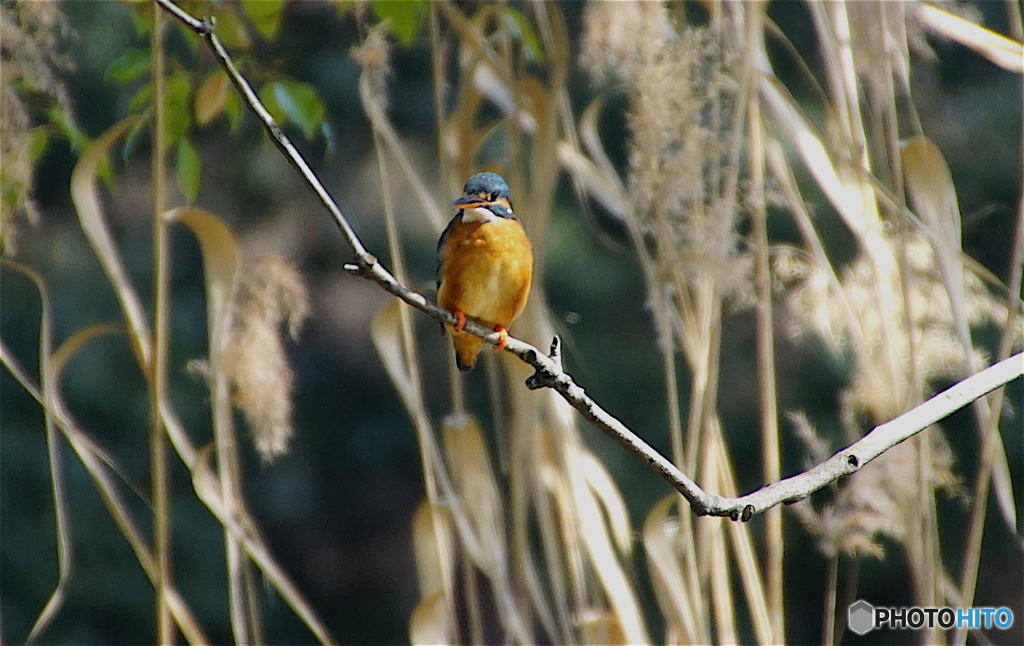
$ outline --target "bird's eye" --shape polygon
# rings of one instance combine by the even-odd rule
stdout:
[[[492,202],[497,201],[499,195],[498,191],[494,191],[489,195],[489,200]]]

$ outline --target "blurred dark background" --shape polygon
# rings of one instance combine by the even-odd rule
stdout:
[[[407,620],[418,596],[409,533],[412,509],[424,497],[418,450],[411,425],[369,342],[369,320],[389,298],[372,284],[347,276],[340,267],[348,258],[341,236],[248,115],[235,135],[223,119],[196,133],[204,170],[198,203],[226,220],[250,249],[281,252],[299,264],[312,293],[312,317],[289,353],[297,374],[293,450],[268,467],[247,447],[245,493],[276,555],[340,641],[355,644],[407,642]],[[544,243],[548,270],[543,290],[568,342],[567,366],[591,395],[655,446],[668,451],[661,368],[644,303],[644,285],[633,254],[601,242],[603,218],[585,218],[566,181]],[[1011,236],[1021,188],[1021,79],[952,43],[932,42],[939,62],[914,65],[914,89],[924,126],[949,160],[964,216],[964,248],[1003,281],[1009,274]],[[250,69],[269,65],[316,87],[327,104],[330,136],[309,140],[289,131],[370,249],[384,256],[385,242],[375,158],[356,86],[359,70],[348,52],[359,41],[356,23],[323,2],[294,2],[289,6],[280,36],[248,53]],[[55,532],[41,409],[6,371],[0,371],[0,568],[3,640],[21,642],[57,582]],[[75,548],[75,568],[65,607],[42,640],[48,644],[153,642],[153,590],[75,456],[63,446]],[[20,231],[18,259],[44,274],[50,293],[56,343],[88,324],[120,320],[118,304],[71,210],[67,186],[76,157],[60,142],[53,144],[38,169],[36,195],[44,218]],[[132,486],[149,491],[146,390],[124,336],[108,336],[88,344],[69,366],[63,390],[73,417],[115,456]],[[122,3],[77,1],[60,3],[69,20],[68,54],[74,65],[65,78],[79,124],[93,137],[125,116],[133,90],[104,79],[109,65],[130,49],[146,50]],[[195,496],[186,470],[175,463],[173,516],[176,582],[214,641],[229,642],[222,530]],[[205,386],[184,368],[189,359],[205,356],[205,310],[200,255],[190,235],[174,234],[171,397],[197,445],[210,441]],[[720,407],[737,465],[752,465],[740,474],[745,491],[760,486],[752,313],[737,312],[726,322]],[[430,56],[424,38],[393,51],[390,114],[430,187],[437,188]],[[778,355],[781,411],[803,409],[839,447],[836,397],[848,370],[813,341],[791,342],[780,336]],[[150,293],[149,164],[144,142],[121,160],[107,211],[135,285],[145,302]],[[819,641],[825,561],[795,522],[787,519],[787,631],[794,644]],[[989,512],[977,605],[1010,605],[1019,620],[1011,633],[990,634],[993,640],[1020,643],[1022,568],[1019,542],[993,508]],[[3,341],[33,375],[37,374],[40,300],[30,282],[5,270],[0,315]],[[627,499],[635,527],[667,491],[665,484],[595,430],[584,433],[612,471]],[[877,605],[911,604],[909,574],[894,544],[884,560],[865,559],[860,567],[860,594]],[[427,290],[433,279],[435,231],[398,199],[413,286]],[[432,412],[437,420],[447,409],[445,339],[432,321],[417,317]],[[814,68],[816,56],[810,20],[803,3],[776,1],[768,11]],[[281,600],[270,594],[264,598],[268,639],[277,643],[306,643],[312,639]],[[960,414],[942,426],[955,448],[959,473],[972,474],[978,448],[969,415]],[[626,160],[625,101],[613,98],[602,122],[602,135],[621,168]],[[952,499],[943,503],[943,551],[961,554],[966,504]],[[1004,433],[1021,514],[1022,434]],[[804,451],[784,425],[785,474],[804,467]],[[577,68],[572,79],[573,102],[579,110],[595,95],[587,75]],[[978,2],[990,28],[1006,34],[1004,3]],[[560,3],[571,34],[581,30],[580,3]],[[479,370],[468,385],[477,411],[487,408]],[[1018,380],[1008,395],[1018,428],[1022,390]],[[771,236],[782,241],[796,235],[781,215]],[[126,494],[140,520],[148,513],[138,496]],[[849,240],[835,222],[838,254]],[[979,337],[992,350],[997,336],[983,330]],[[173,52],[190,48],[182,39],[171,39]],[[885,638],[915,641],[911,632]],[[437,191],[439,205],[454,198]]]

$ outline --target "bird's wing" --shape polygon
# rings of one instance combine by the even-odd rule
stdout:
[[[442,272],[442,266],[446,259],[444,255],[444,245],[454,226],[459,219],[460,211],[451,219],[439,238],[437,246],[437,260],[435,276],[437,286],[440,288]]]

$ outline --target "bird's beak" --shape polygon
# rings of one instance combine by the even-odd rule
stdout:
[[[453,204],[460,209],[476,208],[477,207],[484,206],[490,203],[482,199],[477,195],[465,195],[454,201]]]

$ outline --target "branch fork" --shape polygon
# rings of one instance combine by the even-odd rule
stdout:
[[[561,353],[561,338],[557,335],[553,335],[548,358],[553,366],[534,365],[540,363],[540,357],[536,352],[530,356],[533,361],[526,361],[537,368],[535,374],[529,377],[525,383],[528,389],[535,390],[546,387],[554,388],[558,381],[559,375],[564,375]]]

